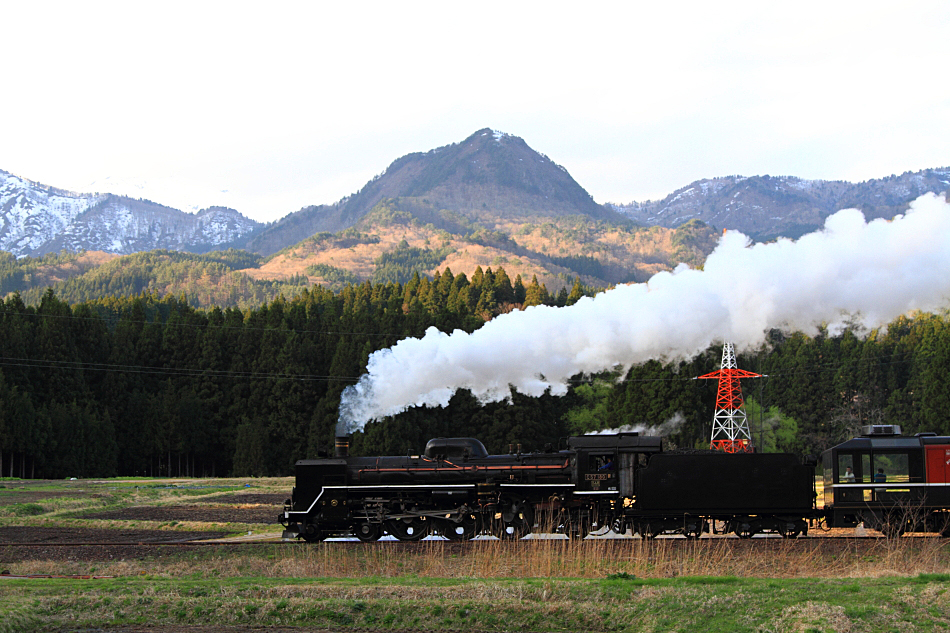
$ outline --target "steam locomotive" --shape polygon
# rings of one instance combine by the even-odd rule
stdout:
[[[900,436],[899,426],[866,427],[865,434],[826,451],[822,457],[825,476],[823,509],[816,508],[815,458],[782,454],[665,450],[663,438],[626,433],[568,438],[565,449],[526,453],[513,446],[506,455],[489,455],[481,441],[471,438],[438,438],[429,441],[422,455],[378,457],[349,457],[348,438],[337,438],[335,457],[296,462],[296,485],[279,518],[285,538],[298,537],[314,543],[329,537],[354,535],[362,541],[375,541],[386,533],[402,541],[416,541],[432,533],[453,540],[467,540],[479,535],[492,535],[502,539],[518,539],[532,532],[555,532],[582,539],[591,531],[639,534],[644,539],[672,533],[698,539],[703,533],[734,534],[743,539],[768,532],[790,538],[807,534],[810,525],[823,523],[831,527],[852,527],[861,522],[890,536],[923,528],[950,536],[946,520],[950,515],[950,438],[924,434],[911,438]],[[884,473],[874,482],[875,468]]]

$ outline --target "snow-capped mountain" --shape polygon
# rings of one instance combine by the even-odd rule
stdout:
[[[125,254],[154,249],[164,249],[202,252],[235,242],[263,226],[231,209],[214,207],[191,214],[148,201],[109,194],[88,194],[68,192],[18,177],[0,170],[0,250],[11,252],[18,257],[37,256],[66,249],[71,251],[98,250],[119,254]]]
[[[950,189],[950,167],[905,173],[859,183],[839,181],[806,180],[794,177],[755,176],[751,177],[732,176],[696,181],[674,192],[662,200],[609,206],[645,226],[657,225],[674,228],[692,219],[698,219],[712,226],[738,230],[758,240],[770,239],[779,236],[796,237],[821,227],[826,217],[843,208],[860,208],[867,219],[888,218],[904,211],[910,202],[925,193],[944,193]]]

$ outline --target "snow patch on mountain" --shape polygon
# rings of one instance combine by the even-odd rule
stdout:
[[[820,228],[825,217],[843,208],[861,207],[869,220],[879,217],[889,218],[903,211],[909,202],[926,193],[945,193],[950,187],[947,167],[891,176],[856,184],[840,181],[807,180],[795,177],[756,176],[752,177],[732,176],[697,181],[674,192],[662,200],[608,206],[643,225],[659,225],[673,229],[694,218],[719,228],[742,231],[755,239],[772,239],[780,235],[797,237],[805,232]]]
[[[148,201],[109,194],[83,194],[56,189],[0,170],[0,250],[11,252],[18,257],[40,255],[65,249],[72,251],[97,250],[120,254],[156,249],[200,251],[231,243],[257,229],[261,225],[231,209],[215,207],[192,214]]]

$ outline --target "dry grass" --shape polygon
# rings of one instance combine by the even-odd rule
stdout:
[[[775,540],[738,543],[733,539],[704,539],[696,542],[624,540],[583,541],[553,540],[509,544],[495,541],[475,542],[461,548],[439,541],[425,542],[421,551],[412,553],[380,543],[342,550],[332,544],[278,550],[274,571],[262,575],[346,577],[355,569],[362,569],[366,575],[387,577],[407,575],[446,578],[600,578],[620,573],[643,578],[666,578],[682,576],[725,576],[771,578],[824,578],[897,576],[950,572],[950,554],[944,541],[935,538],[886,541],[789,541]]]
[[[91,563],[78,561],[25,561],[8,566],[14,574],[97,574],[120,576],[145,574],[173,578],[238,578],[242,577],[295,578],[408,577],[454,579],[477,579],[562,578],[595,579],[618,575],[641,578],[716,577],[767,578],[871,578],[950,573],[950,553],[944,540],[933,537],[894,540],[848,541],[821,539],[794,542],[778,540],[739,542],[734,539],[704,539],[697,542],[621,540],[571,542],[566,540],[507,543],[496,541],[473,542],[462,546],[443,541],[427,541],[410,550],[395,543],[345,545],[338,543],[281,545],[237,552],[230,549],[189,550],[177,556],[146,560]]]
[[[221,626],[268,627],[283,625],[325,630],[626,631],[694,630],[768,632],[791,631],[888,631],[945,630],[950,624],[949,567],[945,544],[937,538],[852,543],[828,549],[829,538],[796,543],[705,539],[698,541],[476,542],[463,546],[439,541],[425,542],[420,549],[385,543],[349,546],[338,543],[266,547],[235,555],[230,551],[195,550],[164,560],[112,561],[91,567],[75,562],[34,562],[30,571],[17,564],[14,573],[93,574],[118,578],[82,581],[6,581],[5,605],[0,607],[0,631],[64,630],[68,627],[105,628],[131,623],[177,631],[200,625],[219,631]]]

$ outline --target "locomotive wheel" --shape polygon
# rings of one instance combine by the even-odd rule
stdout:
[[[503,540],[519,540],[531,531],[523,521],[514,521],[512,522],[506,522],[502,524],[502,528],[497,536]]]
[[[461,516],[461,521],[457,522],[451,519],[445,519],[441,521],[441,532],[448,540],[457,541],[469,540],[474,537],[477,531],[477,522],[475,516],[471,514]]]
[[[505,520],[502,518],[493,518],[491,526],[491,534],[502,540],[519,540],[530,532],[530,527],[527,522],[522,516],[519,515],[509,520]]]
[[[315,543],[323,541],[327,536],[313,524],[307,524],[301,534],[304,539],[309,543]]]
[[[530,533],[533,522],[533,514],[529,506],[523,503],[512,503],[512,505],[501,513],[501,516],[495,519],[494,532],[497,537],[503,540],[518,540]]]
[[[425,537],[428,532],[429,525],[427,521],[420,517],[413,518],[393,519],[386,523],[386,530],[397,539],[401,541],[418,541]]]
[[[381,524],[366,522],[358,523],[355,529],[355,534],[360,541],[367,542],[372,542],[378,540],[382,533]]]

